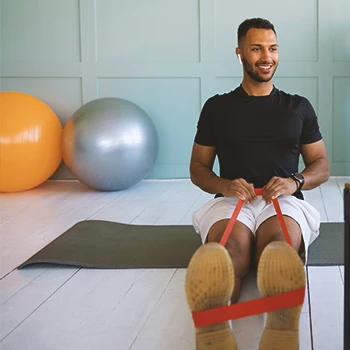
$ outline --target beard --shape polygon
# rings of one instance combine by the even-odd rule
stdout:
[[[273,77],[275,73],[277,68],[277,64],[273,66],[272,74],[266,77],[259,75],[259,72],[255,71],[254,70],[252,65],[243,57],[242,58],[242,62],[244,69],[249,76],[254,80],[258,82],[265,83],[270,81]]]

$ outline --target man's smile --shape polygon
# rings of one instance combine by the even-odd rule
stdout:
[[[259,69],[262,73],[267,73],[271,72],[272,68],[273,68],[273,64],[259,64],[257,65]]]

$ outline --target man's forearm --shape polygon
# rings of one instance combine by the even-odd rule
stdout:
[[[229,180],[222,179],[215,174],[212,170],[205,166],[200,164],[198,164],[190,168],[191,180],[193,183],[204,191],[213,194],[220,193],[222,188]]]
[[[319,158],[312,163],[307,166],[301,173],[304,177],[305,179],[305,183],[302,189],[305,190],[309,190],[317,187],[328,180],[329,178],[330,172],[328,160],[323,158]]]

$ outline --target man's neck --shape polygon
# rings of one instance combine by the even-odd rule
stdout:
[[[269,82],[264,83],[260,82],[257,82],[251,79],[246,79],[245,77],[242,82],[242,87],[249,96],[266,96],[270,94],[273,89],[273,83],[271,79]]]

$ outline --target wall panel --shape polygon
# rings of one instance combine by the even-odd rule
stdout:
[[[148,1],[130,0],[126,1],[104,0],[96,0],[97,61],[158,62],[167,62],[180,61],[184,62],[199,61],[199,9],[198,0],[154,0]]]
[[[62,0],[58,1],[36,0],[2,0],[2,10],[3,14],[2,19],[2,61],[27,61],[43,62],[47,61],[54,62],[76,62],[80,61],[80,29],[78,0]]]
[[[164,177],[168,166],[173,177],[184,176],[189,176],[188,171],[188,164],[194,136],[194,131],[200,109],[200,83],[199,79],[178,78],[129,78],[111,78],[105,79],[103,78],[98,80],[98,85],[99,97],[104,97],[117,96],[128,100],[140,106],[150,117],[156,126],[159,142],[159,152],[153,175],[159,171]]]
[[[289,4],[279,0],[270,0],[268,3],[260,1],[253,1],[238,2],[230,0],[215,0],[215,15],[216,31],[215,35],[216,57],[217,61],[232,61],[235,57],[235,48],[237,45],[237,29],[239,24],[248,18],[257,17],[267,18],[275,25],[276,31],[280,42],[284,43],[280,48],[280,53],[284,58],[285,61],[317,61],[318,53],[318,41],[317,0],[311,0],[307,1],[301,0],[296,0]]]
[[[346,163],[346,162],[350,163],[350,93],[350,77],[334,77],[333,84],[333,161],[337,163]]]
[[[330,17],[331,15],[331,25],[333,49],[333,60],[336,62],[340,62],[345,61],[350,62],[350,3],[348,0],[337,0],[335,6],[331,6]]]
[[[221,94],[226,93],[230,91],[234,90],[241,84],[242,78],[240,77],[220,77],[216,78],[216,85],[215,83],[217,93]]]
[[[19,91],[30,94],[37,97],[50,106],[59,118],[63,127],[67,121],[76,109],[81,106],[82,101],[81,78],[22,78],[18,77],[16,78],[2,78],[2,85],[3,91]]]

